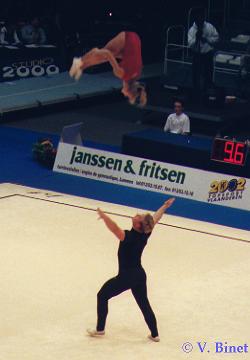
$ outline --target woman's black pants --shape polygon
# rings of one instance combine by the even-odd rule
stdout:
[[[148,299],[147,294],[146,274],[143,268],[139,268],[129,269],[119,271],[118,275],[112,278],[105,283],[100,290],[97,295],[97,316],[98,314],[97,329],[99,331],[103,331],[105,327],[106,320],[108,312],[108,300],[113,297],[116,296],[125,291],[131,289],[133,295],[139,307],[150,330],[153,337],[158,336],[157,324],[155,316]]]

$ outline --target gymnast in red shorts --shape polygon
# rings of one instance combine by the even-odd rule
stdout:
[[[77,80],[80,78],[84,70],[89,67],[107,62],[109,62],[112,66],[114,75],[123,81],[123,86],[122,91],[123,95],[129,99],[130,104],[138,103],[140,106],[144,106],[147,101],[147,97],[145,88],[138,80],[141,74],[143,65],[142,63],[141,46],[141,41],[139,35],[133,32],[122,31],[104,46],[104,48],[94,48],[80,58],[74,58],[70,71],[70,76]]]

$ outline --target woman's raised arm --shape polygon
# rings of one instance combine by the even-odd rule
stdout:
[[[97,210],[99,217],[99,219],[102,219],[109,230],[121,241],[123,241],[125,237],[125,232],[107,215],[99,208]]]
[[[159,222],[166,210],[172,205],[175,200],[175,198],[171,198],[164,202],[164,203],[155,213],[153,216],[155,224]]]

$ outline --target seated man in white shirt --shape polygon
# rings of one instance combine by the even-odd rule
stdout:
[[[165,132],[169,132],[177,134],[188,135],[190,132],[190,122],[189,118],[183,111],[183,102],[179,100],[175,100],[174,107],[175,113],[170,114],[167,119],[164,129]]]

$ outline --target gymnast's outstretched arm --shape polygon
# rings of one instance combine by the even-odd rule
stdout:
[[[155,213],[153,216],[153,218],[156,225],[160,220],[167,209],[172,205],[175,200],[175,198],[171,198],[164,202],[164,203]]]
[[[121,241],[123,241],[125,237],[125,232],[107,215],[99,208],[98,207],[97,211],[100,219],[102,219],[109,230]]]

